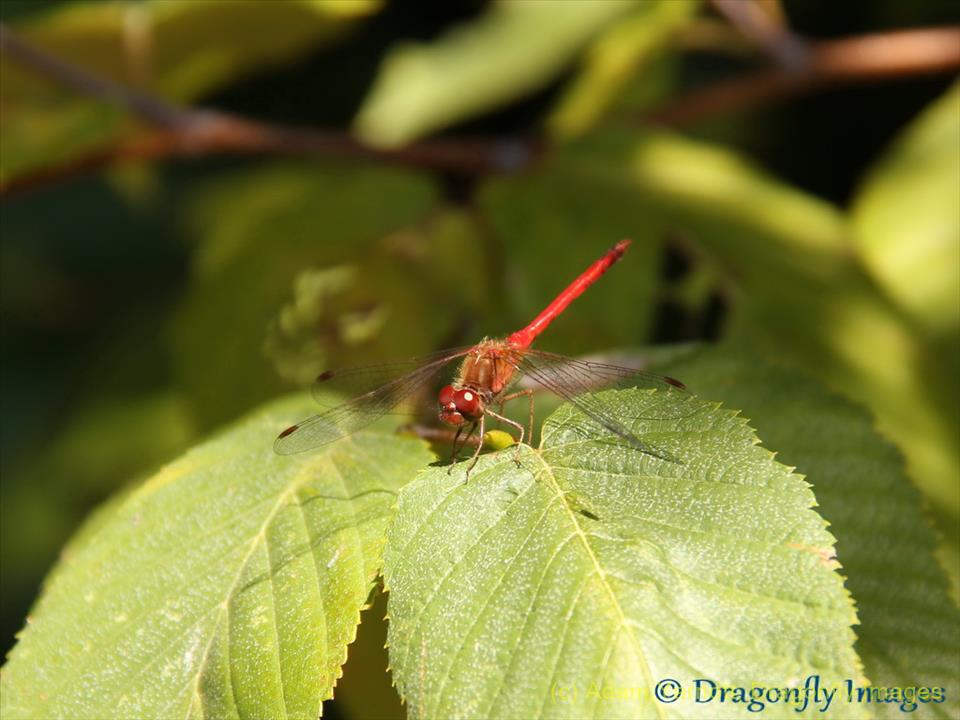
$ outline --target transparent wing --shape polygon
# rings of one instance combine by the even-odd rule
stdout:
[[[456,348],[450,348],[434,353],[405,360],[327,371],[319,375],[311,387],[312,397],[323,407],[334,407],[340,404],[340,398],[356,398],[408,374],[442,360],[451,360],[463,357],[473,346],[467,346]]]
[[[358,395],[347,401],[284,430],[275,441],[274,449],[278,454],[285,455],[306,451],[332,442],[364,428],[392,410],[405,399],[414,395],[423,389],[453,362],[464,355],[468,350],[458,351],[448,351],[414,361],[402,362],[345,371],[348,382],[374,382],[387,381],[374,389]],[[340,377],[339,373],[330,372],[320,376],[318,384]]]
[[[622,422],[611,414],[608,408],[590,395],[591,391],[620,387],[646,387],[686,394],[690,393],[679,380],[651,372],[585,360],[578,360],[560,355],[529,349],[518,357],[518,368],[532,383],[550,391],[576,407],[585,415],[604,428],[615,434],[637,450],[678,464],[683,462],[667,451],[641,439]],[[661,417],[681,417],[681,414]]]
[[[586,392],[619,387],[635,387],[661,389],[689,393],[685,385],[680,381],[674,378],[648,371],[589,360],[581,360],[530,348],[525,349],[520,357],[529,361],[529,366],[539,368],[545,376],[567,388],[572,392]]]

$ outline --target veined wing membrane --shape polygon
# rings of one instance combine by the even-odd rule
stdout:
[[[376,370],[372,367],[344,371],[355,381],[368,381],[371,385],[389,378],[376,388],[355,397],[322,413],[313,416],[283,431],[274,442],[274,449],[278,454],[285,455],[306,451],[335,441],[366,427],[398,406],[404,399],[416,394],[451,363],[466,353],[467,350],[442,353],[440,357],[435,356],[383,366]],[[333,380],[338,374],[330,372],[329,379]],[[321,385],[324,381],[322,375],[317,384]]]
[[[573,392],[585,392],[616,388],[637,387],[689,392],[682,382],[674,378],[649,371],[590,360],[580,360],[557,354],[528,348],[522,355],[547,376],[562,384]]]
[[[412,372],[441,360],[452,360],[460,358],[470,350],[470,346],[448,349],[409,359],[327,371],[319,375],[311,386],[311,393],[315,401],[323,407],[335,407],[345,399],[352,399],[376,389]]]
[[[621,387],[651,387],[684,394],[689,394],[684,385],[675,379],[649,372],[595,362],[575,360],[564,356],[530,350],[520,356],[518,365],[521,372],[534,383],[555,394],[573,405],[597,424],[616,435],[632,447],[652,456],[682,464],[681,460],[668,451],[643,440],[618,419],[610,414],[609,409],[591,395],[590,391]],[[667,417],[682,417],[682,415],[672,415]]]

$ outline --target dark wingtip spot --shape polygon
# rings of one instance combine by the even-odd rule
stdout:
[[[596,515],[590,511],[585,509],[579,509],[578,512],[582,515],[590,519],[595,520],[600,520],[599,516]]]
[[[298,429],[298,424],[293,426],[289,427],[284,430],[279,434],[278,439],[282,439],[288,436]]]
[[[678,388],[683,389],[687,389],[686,385],[682,382],[674,378],[668,376],[664,376],[664,380],[669,384]]]
[[[328,370],[320,374],[316,379],[317,382],[322,382],[331,379],[334,375],[334,371]]]

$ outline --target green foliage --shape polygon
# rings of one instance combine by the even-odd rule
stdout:
[[[239,73],[249,73],[290,61],[316,45],[334,39],[358,19],[379,7],[378,0],[289,0],[279,3],[248,2],[244,0],[166,0],[154,3],[81,2],[68,4],[30,17],[17,28],[27,39],[86,69],[158,93],[171,100],[188,101],[232,80]],[[4,149],[0,173],[2,179],[71,157],[129,132],[131,127],[120,111],[76,96],[75,92],[61,89],[7,61],[0,65],[4,101],[17,110],[4,120],[0,136]]]
[[[675,717],[702,714],[689,695],[673,706],[653,701],[654,683],[672,677],[688,687],[693,678],[711,677],[724,684],[786,686],[792,679],[819,672],[829,684],[860,676],[850,627],[855,612],[834,568],[833,539],[811,507],[815,502],[808,486],[759,446],[744,419],[696,398],[676,399],[679,394],[637,390],[600,396],[614,417],[625,418],[639,436],[682,459],[682,464],[656,458],[585,432],[585,419],[567,406],[546,421],[540,452],[525,450],[518,467],[510,450],[484,458],[465,482],[462,466],[451,476],[442,467],[427,472],[402,490],[383,562],[388,593],[390,663],[411,717]],[[630,696],[602,702],[590,686]],[[708,716],[742,715],[742,709],[715,706]],[[844,717],[856,717],[863,711],[847,707]],[[557,686],[568,689],[566,699],[557,696]]]
[[[866,178],[852,207],[853,235],[864,264],[886,296],[908,315],[915,339],[908,348],[922,388],[910,388],[928,405],[934,407],[942,419],[932,428],[929,422],[910,428],[912,435],[897,434],[913,462],[914,476],[934,500],[934,509],[946,538],[944,549],[960,596],[960,469],[956,463],[960,450],[960,286],[960,85],[955,85],[910,125]],[[935,456],[938,447],[952,453],[953,463]]]
[[[853,218],[859,248],[866,265],[886,292],[916,319],[918,324],[936,337],[953,333],[951,341],[957,345],[957,328],[960,323],[960,223],[956,200],[960,195],[960,165],[957,161],[960,150],[960,84],[957,84],[916,120],[870,173],[854,203]]]
[[[308,716],[331,691],[387,542],[383,569],[389,597],[391,668],[412,716],[632,716],[658,708],[664,717],[705,712],[685,699],[671,706],[650,704],[653,681],[710,677],[726,684],[785,686],[794,678],[819,673],[825,682],[866,682],[853,649],[854,608],[835,569],[834,544],[806,483],[759,445],[746,420],[694,395],[634,390],[596,396],[645,440],[683,462],[665,460],[624,446],[566,405],[545,422],[540,450],[509,448],[483,457],[467,481],[463,462],[450,475],[443,466],[415,474],[430,458],[418,443],[367,432],[313,454],[280,460],[268,448],[273,433],[308,410],[303,400],[275,405],[191,452],[97,514],[68,547],[3,674],[5,717],[30,717],[42,712],[94,717],[118,705],[135,714],[287,714]],[[680,353],[670,366],[704,396],[742,405],[758,423],[763,437],[816,482],[821,508],[839,530],[837,549],[860,609],[859,651],[869,679],[882,686],[942,685],[955,698],[958,617],[932,555],[933,535],[922,519],[917,494],[899,473],[893,449],[875,434],[865,413],[796,373],[740,352]],[[858,704],[827,716],[854,717],[866,711]],[[709,717],[741,711],[734,707],[709,706]],[[629,694],[601,701],[596,688]],[[902,574],[892,584],[890,562]],[[895,531],[896,551],[884,543]]]
[[[371,716],[399,711],[368,679],[389,683],[380,598],[361,649],[351,648],[351,683],[336,684],[361,614],[382,572],[389,590],[389,660],[408,715],[416,717],[753,717],[743,706],[652,703],[651,684],[665,677],[786,686],[809,674],[881,687],[945,687],[948,702],[919,706],[915,718],[951,718],[960,714],[960,618],[940,561],[960,583],[960,86],[955,85],[914,119],[881,155],[867,143],[850,152],[860,173],[867,148],[875,156],[846,209],[786,181],[802,175],[806,188],[844,171],[837,145],[796,165],[807,127],[762,114],[706,128],[714,143],[639,126],[639,113],[722,71],[758,49],[691,0],[496,1],[412,19],[378,0],[169,0],[165,2],[47,2],[0,8],[25,38],[83,68],[176,102],[195,102],[290,124],[352,126],[365,141],[388,148],[443,130],[454,148],[462,135],[543,137],[546,153],[515,176],[423,169],[321,158],[237,159],[130,166],[5,204],[0,261],[4,388],[0,565],[8,643],[44,571],[81,515],[108,496],[67,544],[2,671],[0,709],[5,717],[316,717],[336,685],[340,713]],[[631,391],[596,396],[682,465],[628,449],[550,398],[537,399],[543,446],[517,448],[501,429],[486,434],[484,456],[467,482],[415,441],[371,430],[306,455],[281,458],[270,452],[276,431],[316,410],[305,399],[271,404],[238,424],[235,418],[327,369],[405,358],[515,331],[605,248],[625,236],[635,241],[628,255],[537,341],[545,349],[661,368],[687,382],[697,396]],[[130,117],[5,59],[0,69],[0,180],[51,170],[97,147],[134,138]],[[833,707],[826,717],[901,716],[896,703]],[[652,348],[626,361],[612,348],[710,337],[722,344]],[[868,103],[851,122],[871,124],[865,136],[890,137],[882,106]],[[895,22],[929,25],[924,4],[899,4]],[[740,141],[777,168],[780,178],[732,147]],[[600,702],[590,683],[635,694]],[[872,21],[889,26],[891,10],[870,8]],[[765,717],[822,715],[765,709]]]
[[[779,461],[795,465],[813,484],[819,510],[836,536],[837,554],[858,609],[857,648],[866,675],[876,687],[909,687],[938,686],[946,688],[947,703],[939,708],[929,706],[916,711],[915,717],[947,718],[960,713],[960,612],[949,595],[943,571],[935,557],[936,537],[924,516],[920,495],[905,475],[899,452],[873,428],[873,419],[864,409],[824,389],[805,374],[729,347],[720,351],[705,351],[665,364],[664,369],[684,379],[699,395],[739,408],[758,427],[764,445],[777,449]],[[901,718],[903,712],[895,705],[874,706],[876,717]]]
[[[402,291],[409,277],[386,250],[377,252],[391,232],[401,230],[425,213],[434,197],[431,186],[420,178],[396,171],[362,168],[341,168],[324,171],[301,165],[281,164],[197,188],[191,201],[190,230],[197,244],[193,280],[171,328],[176,373],[202,428],[212,428],[282,391],[285,386],[274,368],[278,360],[287,375],[322,361],[328,367],[347,360],[355,349],[339,317],[355,311],[367,316],[372,308],[393,317],[413,317],[419,312],[418,298]],[[278,346],[277,326],[305,269],[326,273],[352,262],[356,281],[328,288],[329,300],[314,324],[313,334],[285,351]],[[370,356],[383,344],[401,354],[422,354],[431,344],[430,327],[418,336],[407,327],[387,322],[378,336],[358,346]],[[308,358],[297,352],[303,344],[319,340],[323,344]]]
[[[543,86],[570,62],[597,32],[638,4],[633,0],[594,0],[588,3],[550,2],[515,2],[496,0],[482,18],[465,27],[455,29],[430,45],[408,45],[397,48],[386,59],[377,82],[355,122],[358,135],[373,145],[398,146]]]
[[[179,458],[102,514],[68,548],[3,671],[3,717],[276,717],[317,717],[322,699],[330,697],[364,605],[379,570],[383,539],[397,492],[430,457],[419,441],[359,435],[324,452],[282,460],[272,453],[272,436],[307,411],[307,404],[301,400],[274,405]]]
[[[846,217],[836,207],[775,180],[729,150],[667,134],[616,133],[597,135],[570,147],[550,165],[552,173],[532,179],[500,180],[489,190],[491,198],[529,193],[529,186],[549,187],[553,174],[572,179],[607,207],[619,207],[639,228],[670,229],[712,271],[721,292],[737,299],[727,332],[742,342],[778,354],[788,353],[799,363],[805,363],[829,385],[872,407],[883,429],[898,441],[907,458],[913,479],[935,499],[945,516],[944,530],[956,539],[956,522],[960,514],[960,444],[960,418],[955,400],[960,398],[960,377],[952,369],[950,356],[940,351],[880,294],[846,244],[852,230]]]
[[[636,77],[642,77],[648,86],[655,77],[653,64],[668,54],[670,40],[674,40],[679,30],[687,26],[699,8],[698,1],[678,2],[660,0],[642,3],[636,11],[615,22],[596,39],[584,54],[583,66],[552,112],[548,122],[550,129],[559,137],[577,136],[593,127],[609,107],[618,103],[626,86]]]

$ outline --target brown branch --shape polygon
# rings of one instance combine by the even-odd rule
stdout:
[[[516,171],[532,163],[543,150],[537,142],[518,140],[437,140],[411,144],[397,149],[378,149],[364,145],[345,133],[263,123],[232,114],[212,110],[181,107],[86,71],[27,42],[0,23],[0,52],[13,60],[82,94],[109,102],[126,110],[151,128],[137,135],[89,152],[62,164],[19,175],[0,184],[0,196],[35,188],[124,162],[156,160],[177,157],[195,157],[216,154],[276,154],[300,156],[331,156],[371,159],[402,166],[467,175]]]
[[[414,423],[400,427],[399,432],[408,434],[427,441],[452,444],[455,440],[459,443],[475,447],[483,443],[483,438],[471,434],[465,438],[459,436],[452,430]]]
[[[29,69],[55,80],[79,93],[123,107],[146,122],[159,127],[177,127],[190,122],[190,111],[169,104],[158,98],[99,76],[45,51],[21,38],[4,24],[0,22],[0,53]]]
[[[205,112],[202,124],[195,117],[180,130],[159,129],[145,132],[120,142],[95,149],[63,163],[24,173],[0,182],[0,198],[35,189],[124,163],[179,158],[193,158],[218,154],[314,156],[370,159],[405,167],[467,175],[515,172],[531,164],[543,151],[538,143],[519,141],[432,141],[412,144],[395,150],[380,150],[363,145],[346,134],[259,123],[223,113]]]
[[[83,94],[121,106],[153,129],[54,166],[17,176],[0,185],[0,196],[37,187],[123,162],[223,154],[276,154],[334,156],[372,159],[408,167],[464,174],[512,172],[530,165],[542,152],[540,145],[527,141],[438,140],[413,144],[392,151],[367,147],[344,133],[268,124],[217,111],[180,107],[89,72],[33,46],[0,24],[0,53]],[[801,68],[776,67],[696,91],[648,115],[645,121],[683,127],[713,115],[742,110],[782,98],[846,83],[867,82],[910,75],[943,73],[960,69],[960,26],[869,35],[810,44]]]
[[[711,4],[734,27],[746,38],[760,47],[780,66],[787,69],[798,69],[803,67],[808,59],[808,48],[806,42],[787,28],[779,18],[761,4],[761,0],[711,0]]]
[[[960,26],[900,31],[810,43],[807,61],[802,69],[770,68],[691,92],[654,111],[643,118],[645,122],[676,127],[684,127],[718,115],[742,111],[781,99],[845,84],[867,83],[900,77],[948,73],[960,70]]]

